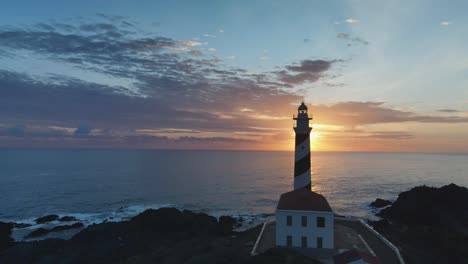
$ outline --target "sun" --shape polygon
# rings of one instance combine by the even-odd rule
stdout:
[[[319,136],[318,132],[311,132],[310,135],[311,140],[312,139],[316,139],[320,137]]]

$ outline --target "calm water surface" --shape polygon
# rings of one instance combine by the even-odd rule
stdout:
[[[121,220],[130,217],[147,208],[157,208],[163,206],[172,206],[202,211],[216,215],[228,214],[250,216],[268,216],[273,213],[280,194],[293,189],[293,152],[204,151],[168,150],[0,150],[0,220],[29,221],[46,213],[71,214],[89,222],[97,222],[107,219]],[[326,196],[336,213],[362,217],[372,217],[372,211],[366,205],[377,197],[395,199],[398,193],[419,185],[442,186],[451,182],[468,187],[468,155],[440,154],[368,153],[312,153],[312,180],[313,190]]]

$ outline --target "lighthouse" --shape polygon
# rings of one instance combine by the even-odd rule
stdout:
[[[292,117],[296,120],[295,133],[295,154],[294,177],[294,190],[281,194],[276,210],[276,246],[295,249],[304,254],[321,258],[328,256],[331,257],[334,252],[334,214],[326,198],[322,195],[311,190],[311,168],[310,145],[310,134],[312,129],[309,125],[309,121],[313,119],[308,114],[308,108],[303,102],[298,108],[297,116]]]
[[[309,125],[309,120],[313,120],[308,114],[308,109],[306,105],[302,102],[298,109],[297,116],[293,116],[293,119],[296,120],[296,127],[294,127],[295,135],[295,153],[294,176],[294,190],[305,188],[309,190],[311,189],[311,172],[310,149],[310,133],[312,129]]]

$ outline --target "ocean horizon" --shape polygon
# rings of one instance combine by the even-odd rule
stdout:
[[[48,214],[71,215],[88,225],[105,221],[116,221],[127,220],[148,208],[173,207],[207,213],[215,216],[228,215],[243,218],[245,228],[273,218],[277,201],[281,193],[292,190],[294,157],[289,151],[230,151],[208,150],[163,150],[58,149],[10,150],[0,150],[0,220],[34,224],[35,218]],[[350,216],[375,220],[374,211],[368,204],[377,198],[395,200],[399,193],[421,185],[438,187],[451,183],[468,187],[468,154],[422,153],[316,152],[312,152],[312,190],[326,196],[335,213]],[[38,227],[34,225],[22,232]]]

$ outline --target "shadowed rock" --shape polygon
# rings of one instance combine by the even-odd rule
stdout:
[[[13,223],[14,227],[14,228],[21,229],[19,228],[24,228],[32,226],[31,224],[23,223]]]
[[[43,236],[51,232],[49,231],[51,230],[44,228],[39,228],[29,233],[26,237],[29,238],[33,238]]]
[[[37,224],[41,224],[50,222],[55,220],[59,218],[59,216],[57,215],[51,214],[53,215],[47,215],[36,219],[35,221]]]
[[[4,251],[0,256],[0,263],[122,263],[247,263],[285,263],[285,260],[293,259],[295,263],[313,263],[310,258],[303,257],[293,252],[270,253],[263,259],[258,256],[252,259],[250,252],[260,230],[261,226],[242,232],[232,232],[232,226],[235,221],[229,217],[220,217],[219,222],[216,218],[203,213],[196,213],[189,211],[182,211],[172,208],[162,208],[157,210],[147,210],[128,221],[96,224],[89,226],[68,240],[52,239],[30,242],[20,242]]]
[[[77,221],[76,217],[70,216],[64,216],[60,218],[59,217],[58,221],[63,222]]]
[[[84,224],[80,223],[76,223],[71,225],[66,225],[56,226],[51,229],[41,228],[39,228],[33,231],[29,234],[28,233],[27,238],[31,238],[43,236],[52,232],[57,232],[74,229],[80,228],[84,227]]]
[[[420,186],[399,194],[398,199],[389,207],[376,214],[385,220],[370,222],[375,228],[396,244],[402,246],[402,252],[408,263],[462,263],[468,259],[468,208],[468,189],[454,184],[450,184],[439,188]]]
[[[10,223],[0,222],[0,252],[11,246],[13,244],[13,240],[11,237],[12,230],[14,226],[12,223]]]
[[[370,204],[371,207],[380,208],[387,206],[392,204],[392,202],[388,200],[380,199],[382,198],[377,198],[376,200],[371,203]]]

